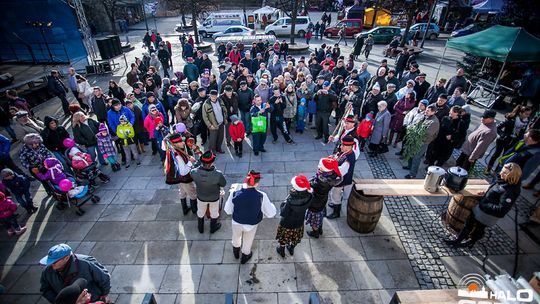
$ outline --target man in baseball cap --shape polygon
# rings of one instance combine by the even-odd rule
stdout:
[[[100,264],[94,257],[73,253],[71,247],[66,244],[59,244],[50,248],[46,256],[40,260],[40,264],[45,265],[41,277],[41,285],[40,289],[43,297],[47,299],[50,303],[55,303],[56,298],[67,285],[72,283],[81,278],[87,281],[86,287],[91,296],[91,302],[99,300],[109,303],[108,295],[111,287],[110,280],[110,275],[105,267]]]

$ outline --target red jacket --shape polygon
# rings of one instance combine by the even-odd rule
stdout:
[[[358,136],[362,138],[367,138],[371,135],[373,128],[373,120],[369,120],[363,119],[359,125],[356,131]]]
[[[17,205],[10,199],[6,198],[4,200],[0,202],[0,219],[4,219],[9,217],[13,215],[17,209]]]
[[[232,62],[238,65],[241,59],[241,53],[238,51],[235,52],[233,49],[229,54],[228,56],[231,62]]]
[[[238,121],[238,124],[230,123],[229,128],[229,132],[231,136],[232,140],[236,142],[238,139],[242,139],[242,141],[245,137],[245,127],[242,121]]]

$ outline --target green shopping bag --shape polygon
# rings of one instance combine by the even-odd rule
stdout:
[[[267,120],[266,116],[262,116],[260,115],[251,118],[252,132],[253,133],[262,133],[266,132]]]

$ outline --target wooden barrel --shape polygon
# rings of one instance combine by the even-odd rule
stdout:
[[[360,233],[369,233],[374,230],[380,218],[384,204],[383,203],[383,196],[376,196],[364,195],[363,191],[359,191],[353,186],[348,200],[347,215],[347,223],[352,229]]]
[[[456,195],[452,197],[450,202],[446,213],[443,219],[450,227],[457,232],[461,231],[463,228],[466,220],[472,211],[472,210],[478,203],[480,198],[460,195]]]

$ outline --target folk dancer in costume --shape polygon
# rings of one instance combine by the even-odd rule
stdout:
[[[311,237],[318,238],[323,232],[322,226],[329,194],[331,189],[342,181],[342,177],[339,169],[337,160],[332,157],[324,157],[319,162],[318,169],[314,177],[310,178],[310,183],[313,190],[313,198],[309,207],[306,213],[306,224],[312,227],[312,231],[306,233]]]
[[[331,205],[329,206],[333,208],[333,213],[327,216],[329,219],[338,218],[340,217],[341,205],[343,199],[347,200],[350,194],[353,184],[353,177],[356,158],[355,154],[353,150],[355,145],[357,144],[352,136],[346,136],[341,141],[340,152],[334,155],[338,163],[340,174],[344,179],[330,191]]]
[[[251,259],[252,255],[251,247],[254,239],[258,224],[262,221],[263,217],[271,218],[276,215],[276,209],[269,199],[267,194],[257,189],[261,176],[260,172],[251,170],[248,174],[245,180],[245,184],[239,189],[231,193],[226,201],[224,209],[227,214],[232,215],[232,238],[233,254],[236,259],[240,259],[240,252],[242,252],[241,264],[244,264]]]
[[[211,220],[210,227],[210,233],[213,233],[220,229],[221,225],[218,221],[220,209],[220,203],[222,188],[226,186],[226,180],[223,174],[220,170],[217,170],[213,164],[216,157],[211,151],[206,151],[201,157],[200,159],[202,166],[192,169],[190,174],[196,185],[197,199],[197,206],[198,228],[200,233],[204,233],[204,217],[208,208]]]
[[[190,174],[190,172],[196,161],[194,157],[190,155],[189,149],[185,143],[183,137],[177,133],[173,133],[165,138],[162,143],[166,152],[166,156],[164,164],[167,184],[178,184],[183,213],[185,216],[189,211],[187,201],[188,197],[190,201],[190,206],[193,213],[197,213],[197,195],[194,182]]]
[[[343,120],[343,127],[339,127],[337,134],[329,137],[329,141],[336,143],[333,153],[335,154],[341,151],[341,141],[347,136],[352,136],[355,143],[353,147],[353,151],[357,160],[360,154],[359,146],[360,147],[358,136],[356,130],[355,123],[355,119],[354,115],[350,114]]]

